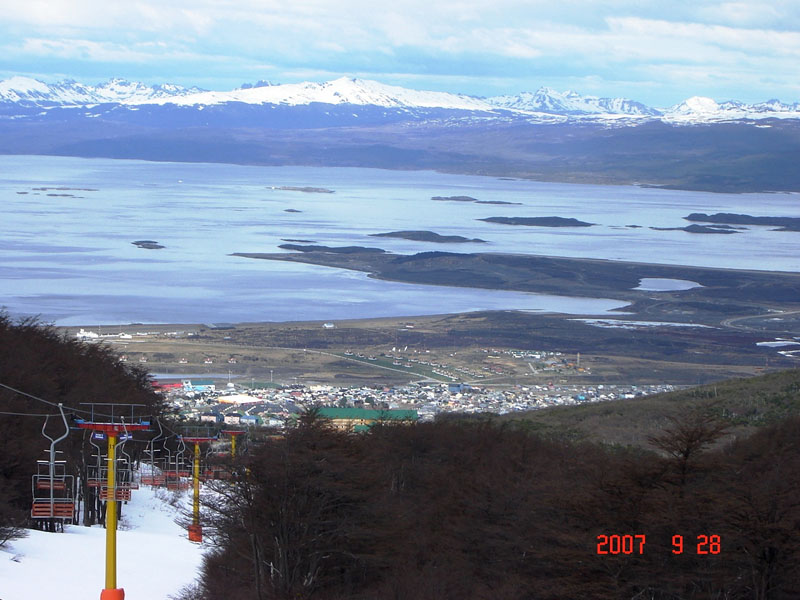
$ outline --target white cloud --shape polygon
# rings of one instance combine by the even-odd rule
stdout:
[[[9,61],[26,57],[82,62],[151,64],[155,73],[166,58],[177,68],[179,60],[193,61],[185,69],[197,69],[202,62],[215,64],[225,79],[258,73],[261,65],[270,65],[264,76],[285,79],[295,73],[365,74],[374,78],[407,72],[406,79],[435,72],[441,82],[476,81],[479,75],[488,81],[514,81],[513,69],[549,84],[549,77],[575,81],[587,80],[599,94],[603,83],[627,81],[632,86],[660,85],[647,77],[667,77],[679,84],[681,69],[699,83],[703,70],[709,74],[704,81],[725,81],[734,85],[739,75],[751,77],[758,72],[768,73],[781,89],[791,89],[800,74],[800,2],[793,0],[697,0],[693,2],[649,3],[638,0],[496,0],[490,4],[482,0],[397,0],[377,7],[374,0],[190,0],[109,2],[104,0],[0,0],[3,19],[0,29]],[[196,78],[210,76],[201,70]]]

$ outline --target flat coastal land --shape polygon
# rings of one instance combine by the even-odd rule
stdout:
[[[461,314],[311,322],[117,326],[103,328],[126,359],[156,373],[210,375],[255,382],[349,385],[393,385],[416,381],[468,382],[477,385],[523,385],[537,383],[664,383],[690,385],[796,367],[800,358],[800,273],[752,271],[539,256],[432,252],[402,255],[349,248],[345,253],[310,247],[294,253],[239,254],[247,258],[303,262],[366,272],[373,277],[413,283],[463,286],[622,300],[629,304],[611,314],[594,317],[519,311],[480,311]],[[698,284],[690,289],[663,292],[637,288],[642,280],[682,280]],[[546,361],[529,358],[535,353],[552,353]],[[133,337],[114,337],[124,332]]]

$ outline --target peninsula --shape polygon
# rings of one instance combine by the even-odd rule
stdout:
[[[439,243],[486,243],[486,241],[478,238],[469,238],[457,235],[441,235],[432,231],[416,230],[411,230],[407,231],[397,231],[385,233],[369,234],[373,237],[383,237],[398,238],[416,241],[421,241]]]

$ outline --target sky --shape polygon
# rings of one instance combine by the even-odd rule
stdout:
[[[776,98],[788,103],[800,100],[800,3],[796,0],[603,0],[391,0],[125,0],[0,0],[0,79],[22,74],[51,83],[69,78],[92,85],[116,76],[151,84],[172,83],[225,91],[260,80],[282,83],[329,80],[347,75],[411,88],[488,96],[534,91],[543,86],[590,95],[630,98],[662,108],[696,95],[753,102]]]

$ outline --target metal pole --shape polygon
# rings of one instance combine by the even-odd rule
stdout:
[[[108,467],[106,517],[106,555],[105,588],[101,593],[101,600],[124,600],[124,590],[116,588],[116,540],[117,518],[116,486],[115,477],[116,473],[115,464],[116,444],[117,434],[112,429],[108,434],[108,448],[107,453]]]
[[[231,456],[234,457],[236,456],[236,440],[237,436],[234,434],[232,435],[231,436]]]
[[[198,528],[200,524],[199,507],[199,482],[200,460],[200,444],[195,441],[194,448],[193,477],[193,524]]]
[[[193,511],[192,524],[189,528],[189,540],[195,542],[202,542],[202,528],[200,522],[200,505],[199,501],[200,497],[200,444],[196,441],[194,445],[193,478]]]

